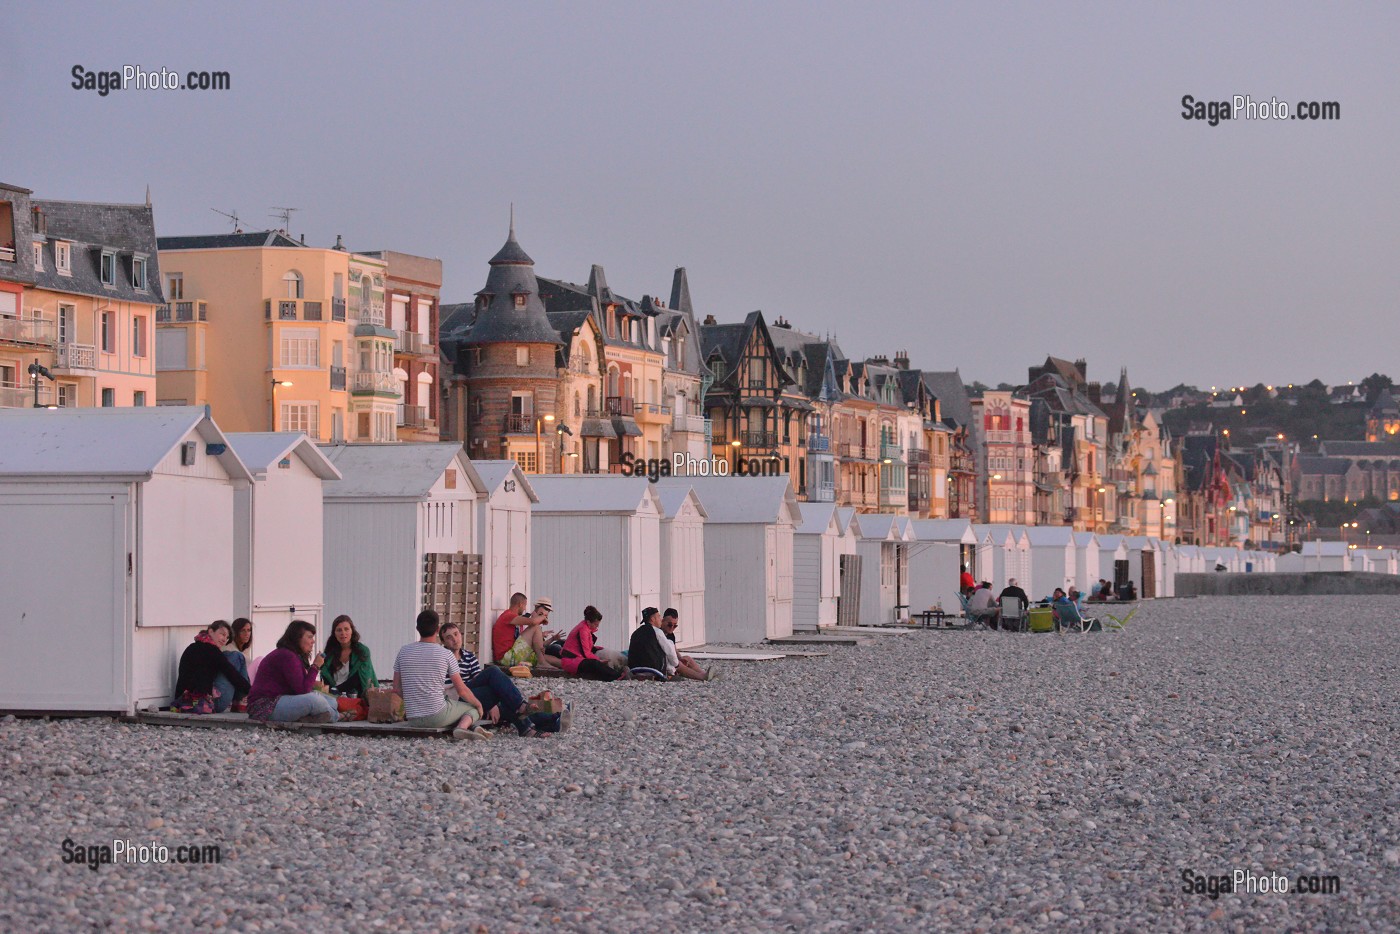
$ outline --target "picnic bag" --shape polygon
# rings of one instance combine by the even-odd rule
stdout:
[[[353,722],[367,719],[369,714],[368,702],[361,698],[342,697],[336,697],[340,722]]]
[[[203,715],[215,713],[215,701],[216,693],[197,694],[185,689],[172,704],[172,710],[182,713]]]
[[[390,688],[372,688],[367,691],[368,709],[368,721],[375,723],[392,723],[401,721],[405,719],[404,715],[402,698]]]

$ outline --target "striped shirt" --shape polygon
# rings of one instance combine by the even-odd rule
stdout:
[[[456,660],[457,670],[464,683],[468,684],[481,673],[481,665],[475,654],[463,648],[460,655]],[[450,684],[450,673],[445,682]]]
[[[394,667],[400,693],[403,697],[405,718],[409,720],[437,715],[446,707],[446,700],[442,687],[456,661],[451,652],[437,643],[420,641],[403,646],[397,655]]]

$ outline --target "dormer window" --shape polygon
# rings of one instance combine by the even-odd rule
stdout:
[[[64,276],[71,276],[71,243],[64,241],[55,241],[55,268],[57,273]]]
[[[36,272],[43,271],[43,263],[42,242],[36,240],[32,245],[34,266]]]
[[[137,256],[133,258],[133,274],[132,279],[134,288],[141,291],[147,290],[147,258],[143,256]]]
[[[526,295],[523,293],[515,293],[513,297],[514,308],[519,309],[524,309],[526,306]]]
[[[100,263],[100,278],[103,285],[106,286],[115,287],[116,264],[116,257],[115,252],[108,250],[103,250],[101,254]]]

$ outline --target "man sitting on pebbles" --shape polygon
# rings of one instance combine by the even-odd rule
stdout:
[[[439,615],[434,611],[426,608],[417,617],[416,626],[420,639],[401,648],[395,660],[393,688],[403,699],[404,715],[409,726],[443,729],[451,726],[454,740],[486,738],[485,730],[474,730],[471,723],[485,714],[481,703],[466,685],[458,672],[455,657],[439,643]],[[458,699],[450,701],[444,696],[443,684],[449,680],[458,693]]]
[[[701,668],[690,656],[680,655],[674,647],[676,643],[676,632],[679,626],[678,611],[674,608],[667,608],[662,617],[661,631],[672,647],[671,651],[676,653],[676,665],[672,671],[667,671],[668,675],[675,674],[693,680],[708,681],[717,680],[719,676],[717,672]],[[670,656],[668,652],[668,667],[670,664]]]
[[[556,635],[543,630],[552,612],[552,601],[548,598],[537,599],[534,614],[524,613],[527,602],[525,594],[518,592],[512,595],[509,608],[500,615],[492,627],[492,643],[493,661],[505,667],[525,665],[556,669],[560,667],[560,660],[545,651],[546,644]]]
[[[503,721],[513,726],[522,737],[541,735],[546,732],[557,732],[561,729],[560,714],[529,714],[528,704],[509,676],[500,668],[489,666],[483,669],[474,653],[464,647],[461,630],[454,622],[441,626],[439,635],[442,645],[453,657],[456,666],[449,671],[444,683],[450,701],[454,688],[451,678],[454,672],[466,683],[486,712],[486,716],[496,722]]]

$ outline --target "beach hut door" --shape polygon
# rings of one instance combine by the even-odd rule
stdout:
[[[840,588],[837,609],[837,621],[839,626],[855,626],[859,624],[860,585],[861,573],[861,556],[857,554],[841,554],[840,559]]]
[[[1156,597],[1155,564],[1155,553],[1144,549],[1141,558],[1142,579],[1141,598],[1150,599]]]

